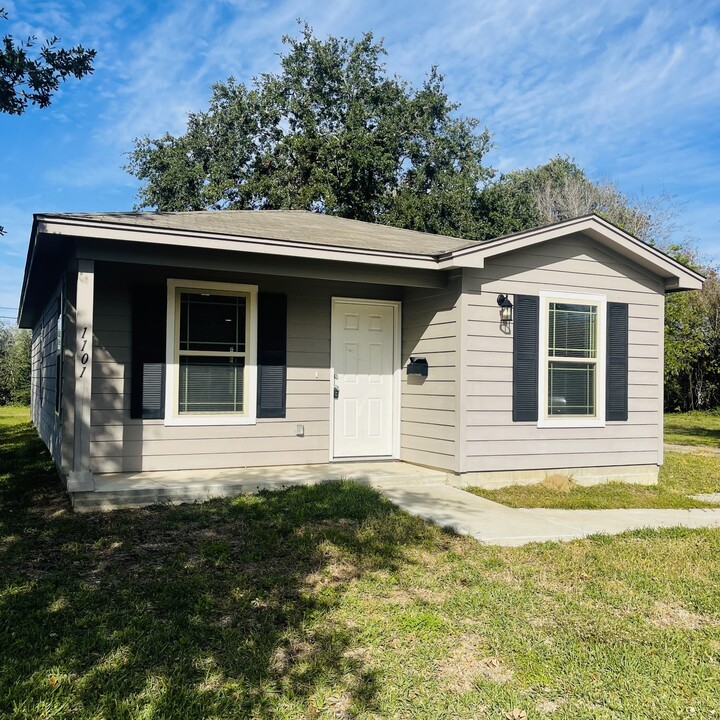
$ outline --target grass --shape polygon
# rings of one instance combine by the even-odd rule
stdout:
[[[597,509],[643,508],[674,509],[713,507],[719,506],[689,497],[695,494],[720,492],[720,455],[703,455],[701,447],[698,454],[665,453],[664,465],[661,469],[657,486],[647,486],[619,483],[609,483],[591,487],[583,487],[570,482],[547,482],[522,486],[518,485],[492,490],[480,488],[468,488],[469,492],[505,505],[518,508]],[[665,440],[673,443],[704,446],[720,445],[720,415],[712,412],[694,412],[682,414],[669,414],[665,416]]]
[[[467,490],[472,493],[511,507],[574,509],[651,508],[660,509],[678,509],[712,507],[719,506],[691,498],[692,494],[720,492],[720,456],[708,456],[692,454],[666,453],[657,485],[648,486],[620,483],[610,483],[587,487],[580,486],[573,483],[562,484],[558,490],[555,483],[510,486],[493,490],[473,487]]]
[[[548,543],[516,548],[485,547],[471,539],[452,535],[398,510],[370,489],[344,482],[202,504],[85,515],[73,515],[25,412],[1,409],[0,414],[0,716],[5,720],[24,718],[183,718],[305,718],[501,718],[515,707],[527,711],[529,718],[641,718],[720,717],[720,530],[645,531],[562,544]]]
[[[667,443],[692,445],[709,446],[720,448],[720,411],[695,411],[686,413],[670,413],[665,415],[665,439]]]

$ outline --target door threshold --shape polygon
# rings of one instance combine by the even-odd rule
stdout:
[[[356,462],[377,462],[400,461],[398,457],[387,455],[380,456],[359,456],[337,457],[330,460],[331,463]]]

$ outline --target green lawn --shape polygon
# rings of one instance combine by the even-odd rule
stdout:
[[[720,411],[696,411],[685,413],[670,413],[665,415],[665,441],[668,443],[711,446],[720,448]]]
[[[658,484],[654,486],[647,486],[619,483],[610,483],[589,487],[575,485],[559,490],[543,483],[523,486],[518,485],[492,490],[477,488],[468,488],[469,492],[512,507],[556,508],[567,509],[648,508],[668,509],[672,508],[719,507],[691,498],[691,494],[720,492],[720,456],[711,456],[675,453],[665,453],[664,465],[661,469]]]
[[[641,508],[673,509],[711,507],[719,506],[692,499],[691,494],[720,492],[720,456],[702,454],[704,448],[698,447],[699,454],[665,453],[664,465],[661,470],[657,486],[645,486],[611,483],[590,487],[573,486],[556,489],[553,483],[522,486],[511,486],[495,490],[467,488],[472,493],[512,507],[576,509]],[[665,441],[671,443],[704,446],[720,446],[720,414],[713,412],[694,412],[682,414],[665,414]]]
[[[516,548],[485,547],[471,539],[452,535],[402,512],[371,490],[345,482],[196,505],[85,515],[73,515],[24,411],[0,409],[0,716],[4,718],[181,718],[400,718],[501,718],[515,707],[528,712],[528,718],[720,718],[720,530],[646,531],[561,544],[549,543]]]

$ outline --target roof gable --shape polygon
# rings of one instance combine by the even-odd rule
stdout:
[[[662,279],[667,291],[702,289],[704,279],[702,275],[686,267],[666,254],[638,239],[597,215],[592,214],[479,243],[468,244],[463,248],[449,252],[439,258],[439,265],[446,268],[459,267],[482,267],[487,259],[578,233],[588,236],[606,248],[648,270]]]

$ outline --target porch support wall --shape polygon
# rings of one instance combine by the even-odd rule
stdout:
[[[91,413],[94,296],[94,260],[78,259],[74,335],[75,349],[73,366],[68,370],[73,373],[73,379],[66,378],[74,387],[73,450],[72,468],[68,474],[67,487],[69,492],[94,491],[95,487],[90,461]]]

